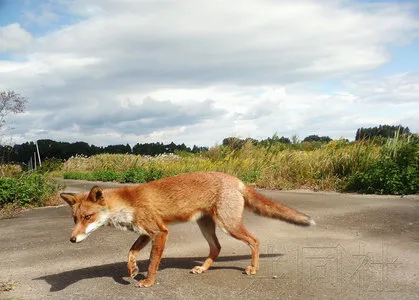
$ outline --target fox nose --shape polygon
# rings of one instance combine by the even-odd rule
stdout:
[[[75,237],[71,237],[70,240],[70,242],[75,243],[76,242],[76,238]]]

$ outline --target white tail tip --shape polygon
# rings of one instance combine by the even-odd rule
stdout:
[[[316,224],[316,222],[312,219],[311,218],[309,222],[311,226],[315,226]]]

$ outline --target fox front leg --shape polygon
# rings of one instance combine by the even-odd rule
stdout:
[[[128,272],[131,278],[133,278],[138,274],[139,270],[137,265],[136,258],[137,255],[149,242],[151,240],[149,236],[145,235],[141,235],[132,246],[129,252],[128,257]]]
[[[165,227],[163,230],[157,233],[153,241],[153,245],[151,250],[149,264],[148,273],[146,279],[139,281],[136,286],[139,287],[149,287],[154,284],[156,280],[157,272],[160,262],[165,247],[166,239],[167,241],[168,232]]]

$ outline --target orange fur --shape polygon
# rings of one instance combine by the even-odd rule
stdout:
[[[93,231],[106,224],[122,229],[135,231],[141,234],[129,251],[128,260],[128,272],[134,278],[138,273],[138,268],[136,262],[136,254],[151,241],[153,242],[150,259],[147,278],[136,284],[141,287],[147,287],[154,284],[158,267],[163,253],[168,233],[167,224],[196,220],[210,247],[209,256],[202,266],[197,266],[192,269],[191,273],[201,273],[207,271],[219,254],[221,247],[215,233],[216,225],[234,237],[248,244],[252,251],[252,258],[251,265],[245,270],[248,275],[255,274],[259,267],[259,241],[247,231],[242,223],[242,216],[244,207],[260,215],[278,219],[301,226],[308,226],[315,223],[311,218],[297,211],[275,202],[262,195],[235,177],[223,173],[213,172],[196,172],[154,181],[133,187],[126,187],[102,190],[98,187],[93,187],[89,193],[79,194],[62,193],[61,197],[72,207],[74,220],[76,224],[70,240],[74,242],[82,241]]]

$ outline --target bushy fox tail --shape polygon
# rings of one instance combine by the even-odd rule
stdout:
[[[310,217],[302,213],[290,208],[275,202],[259,193],[256,190],[249,186],[245,186],[243,195],[245,200],[245,207],[255,213],[262,216],[281,220],[290,223],[301,226],[306,226],[315,225],[314,220]]]

